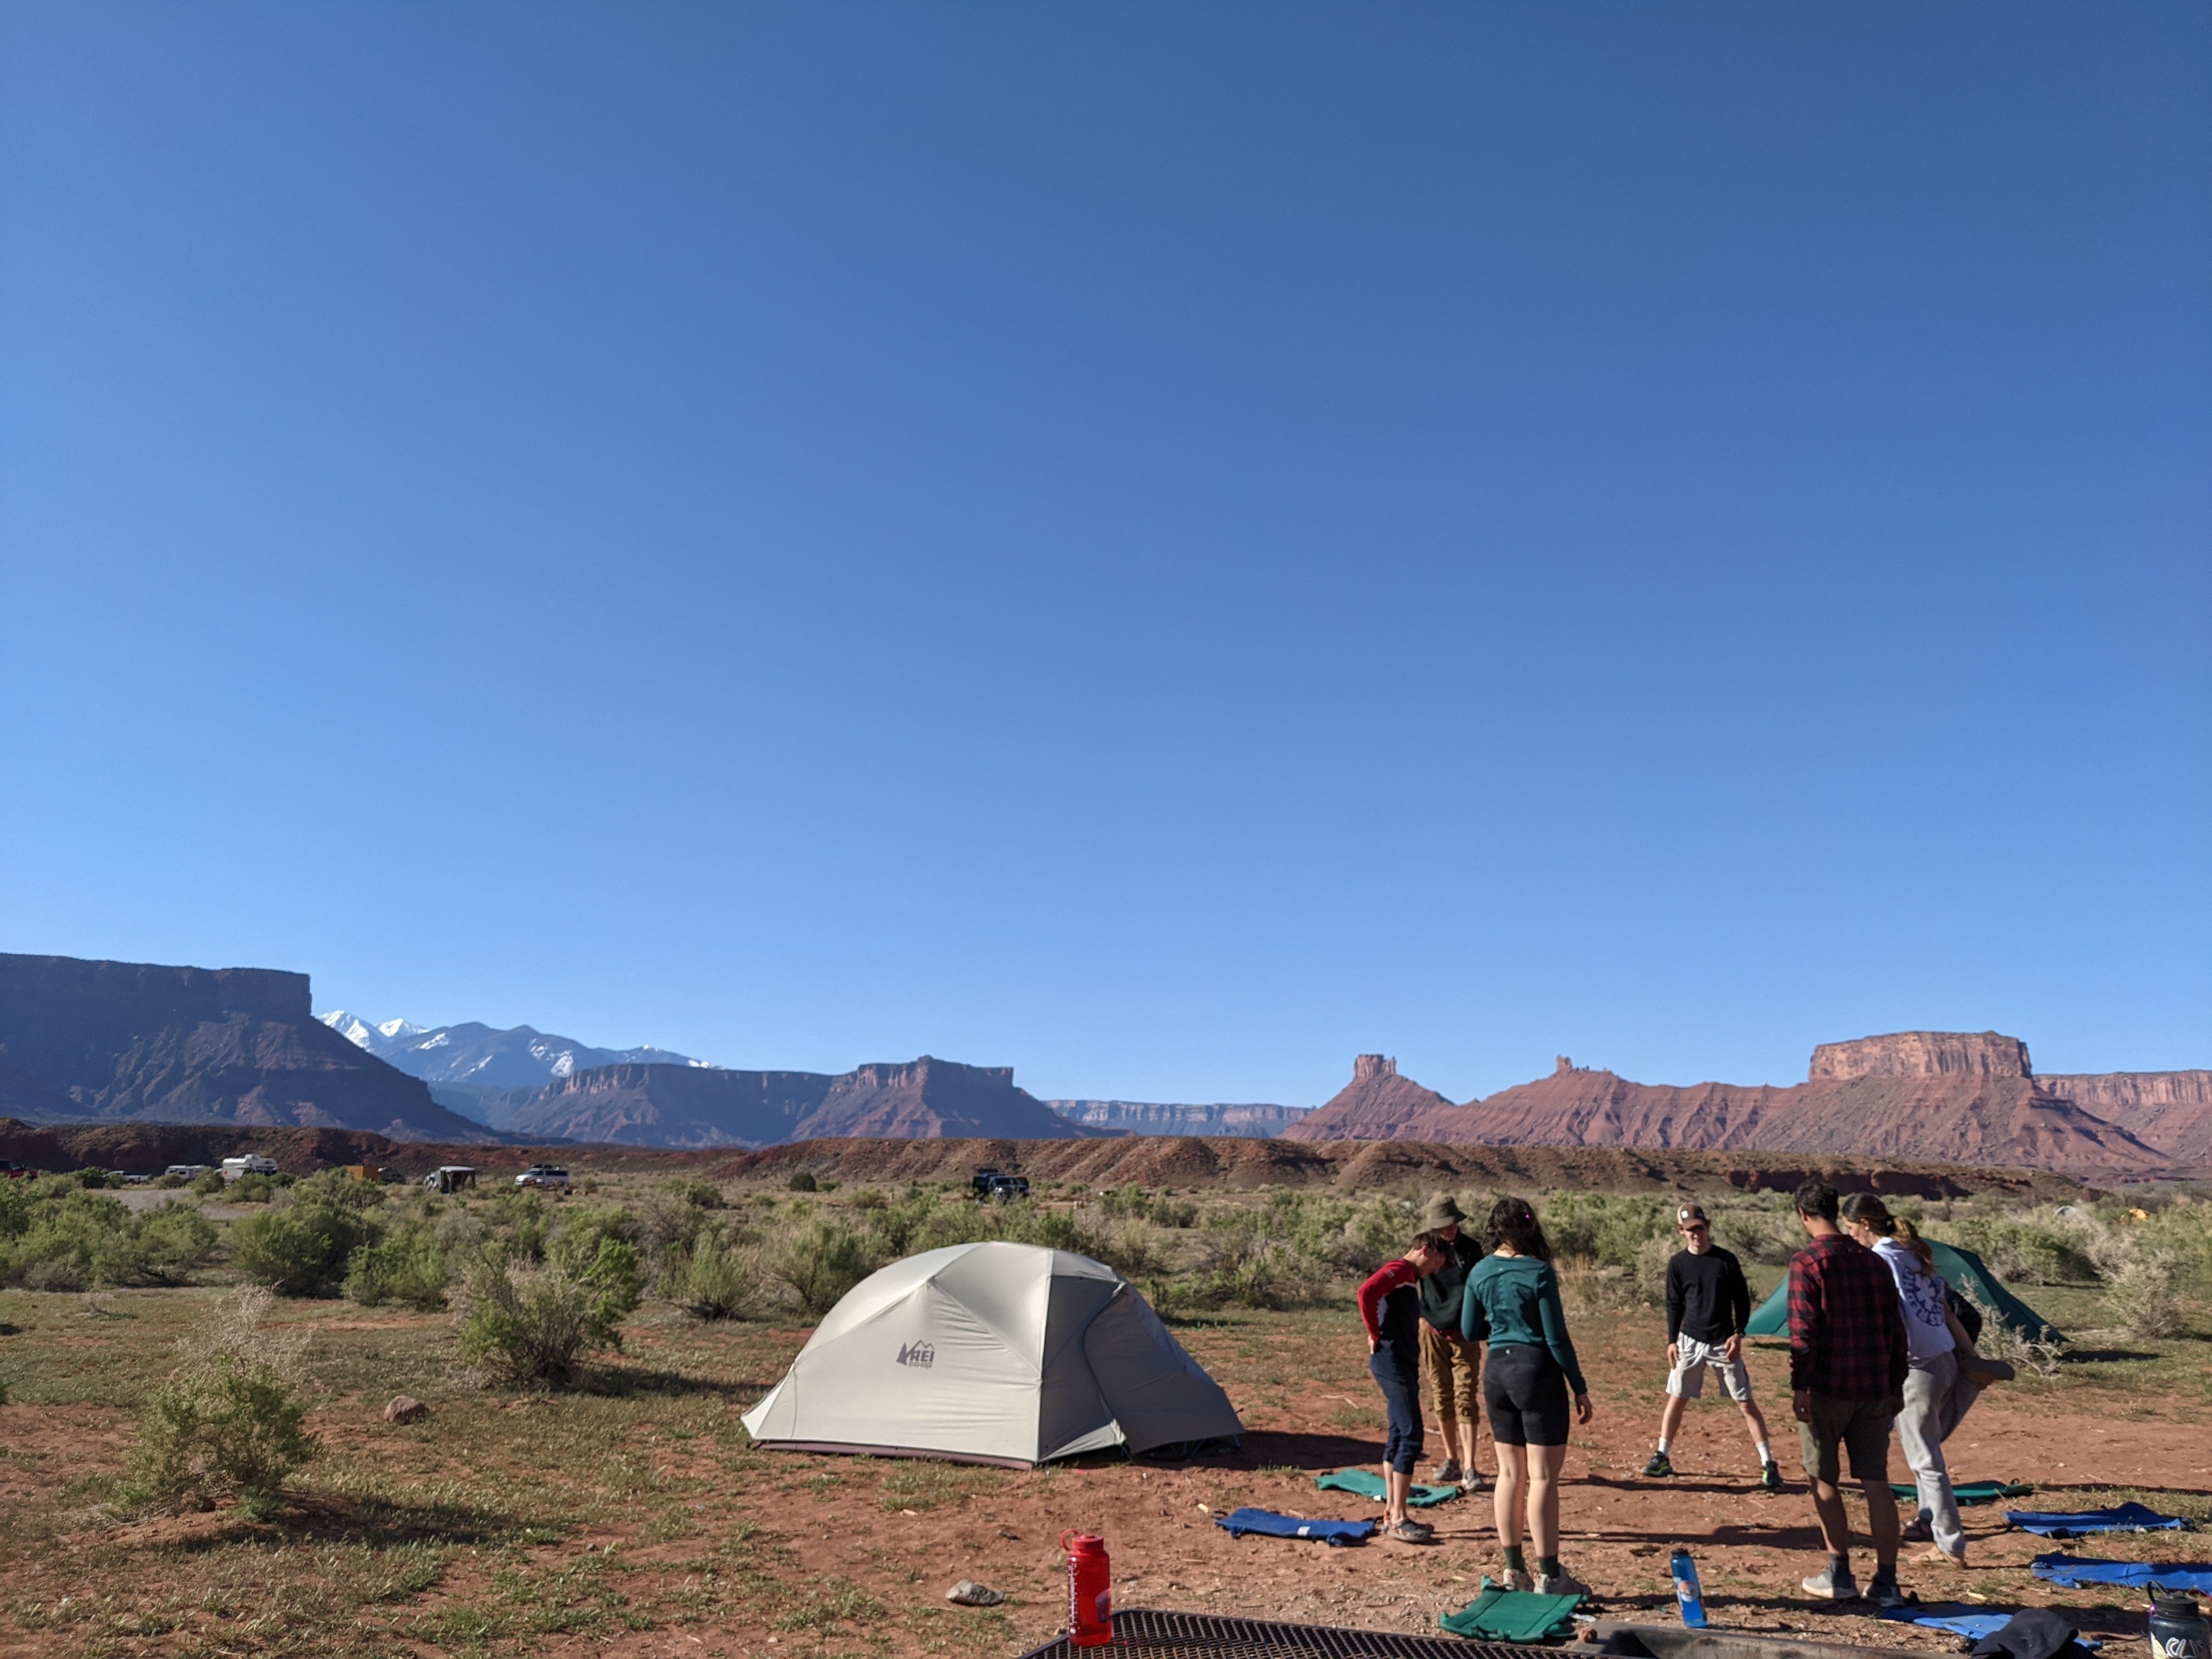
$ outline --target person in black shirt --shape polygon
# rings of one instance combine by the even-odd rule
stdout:
[[[1668,1378],[1656,1450],[1642,1472],[1649,1479],[1674,1475],[1669,1453],[1688,1401],[1700,1396],[1705,1370],[1713,1369],[1727,1393],[1742,1409],[1761,1467],[1760,1486],[1772,1493],[1782,1490],[1780,1471],[1771,1455],[1768,1427],[1753,1395],[1748,1370],[1742,1358],[1743,1332],[1753,1308],[1749,1288],[1736,1256],[1711,1243],[1710,1223],[1700,1206],[1689,1202],[1678,1209],[1677,1227],[1686,1246],[1669,1262],[1667,1284]]]

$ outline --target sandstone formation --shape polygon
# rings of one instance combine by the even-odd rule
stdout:
[[[2142,1141],[2180,1162],[2212,1166],[2212,1069],[2172,1072],[2045,1075],[2038,1080],[2047,1091],[2129,1131]]]
[[[1423,1090],[1426,1103],[1408,1110],[1408,1096],[1382,1097],[1364,1071],[1352,1087],[1285,1133],[1291,1139],[1414,1139],[1443,1143],[1686,1148],[1734,1152],[1841,1154],[2048,1168],[2091,1178],[2115,1180],[2180,1175],[2212,1164],[2212,1149],[2195,1141],[2206,1120],[2192,1104],[2175,1104],[2155,1121],[2182,1131],[2160,1142],[2100,1115],[2031,1074],[2025,1044],[2001,1035],[1910,1032],[1819,1047],[1806,1083],[1794,1085],[1644,1085],[1561,1060],[1552,1075],[1458,1106]]]
[[[1444,1097],[1399,1073],[1395,1060],[1378,1054],[1356,1055],[1352,1079],[1338,1094],[1283,1132],[1285,1139],[1301,1140],[1355,1139],[1381,1140],[1426,1138],[1421,1126],[1433,1122],[1435,1113],[1456,1109]]]
[[[1999,1078],[2027,1078],[2032,1075],[2027,1048],[2022,1041],[1991,1031],[1974,1034],[1913,1031],[1816,1046],[1808,1071],[1808,1082],[1839,1081],[1867,1077],[1973,1076]]]
[[[364,1053],[313,1019],[305,975],[254,969],[214,969],[20,955],[0,955],[0,1109],[26,1120],[296,1125],[370,1130],[400,1139],[482,1139],[486,1131],[434,1103],[424,1085]]]
[[[1100,1133],[1066,1120],[1013,1084],[1012,1068],[970,1066],[925,1056],[912,1063],[868,1065],[842,1075],[787,1072],[739,1072],[690,1066],[617,1066],[582,1070],[541,1090],[485,1097],[489,1120],[511,1134],[668,1147],[760,1146],[787,1140],[833,1135],[939,1138],[948,1135],[1006,1135],[1026,1138],[1079,1137]]]
[[[1267,1138],[1280,1134],[1315,1109],[1263,1103],[1187,1104],[1106,1100],[1048,1100],[1045,1104],[1063,1117],[1091,1128],[1144,1135],[1184,1135]]]

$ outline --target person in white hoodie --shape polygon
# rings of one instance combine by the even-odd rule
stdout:
[[[1845,1231],[1881,1256],[1896,1280],[1906,1334],[1909,1366],[1895,1427],[1907,1462],[1914,1474],[1921,1510],[1930,1522],[1935,1548],[1927,1558],[1962,1567],[1966,1564],[1964,1531],[1942,1449],[1948,1413],[1960,1383],[1955,1321],[1948,1310],[1946,1282],[1935,1270],[1932,1252],[1910,1220],[1893,1217],[1879,1196],[1858,1193],[1844,1200],[1840,1212]]]

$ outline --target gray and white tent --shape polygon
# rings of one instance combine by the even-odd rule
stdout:
[[[927,1456],[1022,1467],[1114,1447],[1139,1453],[1159,1446],[1239,1436],[1243,1426],[1223,1389],[1191,1358],[1133,1286],[1112,1268],[1068,1251],[992,1241],[930,1250],[884,1267],[849,1291],[820,1323],[781,1382],[741,1419],[759,1443],[793,1449]]]

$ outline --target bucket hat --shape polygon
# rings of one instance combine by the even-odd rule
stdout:
[[[1464,1224],[1468,1218],[1449,1194],[1431,1197],[1423,1212],[1421,1224],[1424,1231],[1433,1231],[1447,1226]]]

